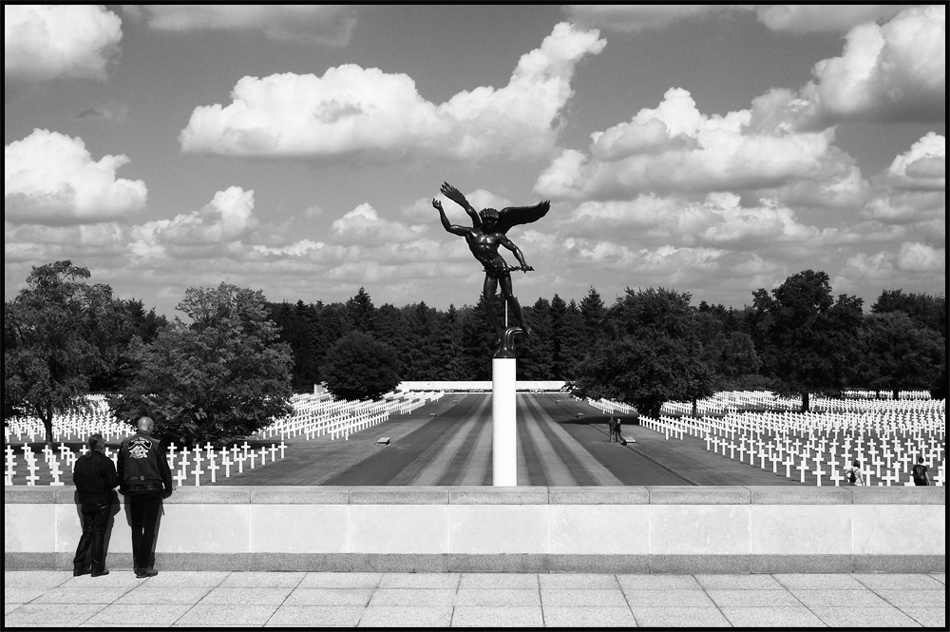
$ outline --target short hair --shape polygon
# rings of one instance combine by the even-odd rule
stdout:
[[[87,445],[90,450],[96,451],[103,452],[105,447],[105,441],[101,433],[93,433],[88,437],[87,441]]]
[[[923,463],[924,460],[923,457],[919,456],[917,458],[917,463]]]
[[[147,416],[143,416],[138,420],[137,425],[137,429],[146,431],[151,432],[154,428],[154,422],[151,418]]]
[[[481,210],[479,214],[482,219],[491,219],[497,221],[499,217],[499,213],[496,209],[488,207]]]
[[[852,465],[854,466],[858,466],[860,465],[860,461],[859,461],[856,459],[854,459]]]

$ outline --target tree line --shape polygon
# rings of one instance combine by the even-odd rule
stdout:
[[[81,406],[87,392],[106,392],[119,418],[130,422],[147,413],[164,432],[182,444],[229,441],[248,435],[288,411],[292,392],[311,392],[314,384],[324,382],[335,396],[347,399],[374,398],[392,389],[402,380],[490,380],[494,339],[481,296],[475,304],[439,310],[421,302],[400,307],[387,303],[377,308],[364,287],[344,303],[267,302],[262,292],[223,283],[217,288],[189,288],[177,309],[190,318],[190,323],[145,311],[143,301],[115,299],[109,285],[85,283],[90,271],[65,260],[34,268],[23,291],[4,310],[4,419],[27,414],[41,418],[50,437],[53,414]],[[576,394],[624,401],[655,417],[664,401],[693,401],[723,389],[764,389],[801,396],[807,411],[809,394],[833,394],[847,388],[887,391],[928,389],[937,398],[947,397],[946,298],[885,289],[866,315],[860,297],[833,294],[827,273],[807,270],[791,276],[771,292],[759,288],[742,309],[692,302],[691,294],[663,288],[629,289],[608,306],[593,286],[579,303],[556,295],[523,308],[533,335],[518,342],[518,379],[568,381]],[[496,296],[498,313],[505,313],[501,298]]]

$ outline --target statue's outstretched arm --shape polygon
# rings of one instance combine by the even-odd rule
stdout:
[[[465,227],[450,224],[445,214],[444,210],[440,201],[434,198],[432,202],[433,207],[439,211],[441,223],[447,232],[461,236],[465,235],[469,229]]]
[[[472,218],[474,226],[480,227],[481,223],[481,219],[476,211],[458,189],[444,181],[440,190],[446,197],[452,200],[464,208],[467,214]]]

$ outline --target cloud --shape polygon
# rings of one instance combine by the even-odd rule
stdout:
[[[581,24],[623,32],[637,32],[668,28],[676,24],[714,18],[720,19],[744,13],[755,12],[757,20],[773,31],[793,33],[834,32],[844,32],[858,25],[890,18],[909,5],[727,5],[670,5],[568,5],[566,10],[571,19]]]
[[[423,225],[409,226],[400,222],[380,218],[373,207],[365,202],[332,223],[331,228],[339,243],[356,245],[361,244],[365,245],[404,242],[415,240],[427,228]]]
[[[934,190],[945,191],[945,136],[930,132],[912,146],[910,150],[896,157],[888,169],[888,175],[899,187],[909,189]]]
[[[945,184],[945,136],[930,132],[913,144],[909,150],[897,156],[885,171],[874,179],[874,195],[861,210],[862,217],[891,225],[913,225],[925,222],[944,221],[946,209]]]
[[[605,44],[596,31],[585,31],[561,22],[538,48],[522,57],[507,86],[500,89],[483,87],[461,92],[439,106],[423,99],[410,76],[349,64],[331,68],[321,77],[283,73],[262,78],[244,77],[234,86],[231,104],[196,107],[180,137],[182,152],[207,153],[238,157],[270,157],[308,159],[346,157],[377,162],[393,161],[406,157],[470,160],[493,158],[515,159],[549,154],[560,126],[559,115],[573,93],[569,85],[577,62],[586,55],[599,53]]]
[[[124,155],[107,155],[95,162],[80,137],[75,138],[41,129],[35,129],[28,137],[5,146],[5,218],[16,223],[26,223],[56,225],[99,222],[125,218],[143,209],[146,203],[147,190],[143,180],[116,179],[116,171],[131,161]]]
[[[845,32],[858,25],[889,19],[909,5],[766,5],[755,8],[758,20],[773,31],[796,33],[831,32]]]
[[[349,42],[356,20],[354,7],[327,5],[144,5],[124,8],[125,13],[134,19],[147,21],[149,28],[156,31],[181,32],[212,30],[261,30],[268,39],[306,44],[317,44],[329,46],[345,46]]]
[[[813,68],[815,79],[801,90],[802,97],[809,101],[823,124],[852,120],[938,122],[945,118],[946,40],[945,17],[946,6],[934,6],[906,9],[882,26],[872,23],[856,27],[848,33],[842,56],[820,61]]]
[[[128,119],[129,108],[126,104],[115,101],[110,102],[98,105],[91,106],[83,110],[76,115],[76,119],[85,120],[106,122],[125,123]]]
[[[674,87],[666,92],[663,102],[655,109],[644,108],[630,121],[593,134],[589,156],[575,150],[564,150],[538,178],[534,190],[545,197],[577,199],[623,199],[642,192],[708,193],[712,191],[777,187],[802,179],[819,178],[837,156],[830,150],[833,131],[792,133],[785,131],[756,131],[750,125],[752,114],[750,110],[731,112],[723,116],[701,114],[688,91]]]
[[[638,32],[646,30],[662,29],[683,21],[692,21],[733,10],[729,5],[570,5],[565,8],[572,20],[581,24],[624,32]]]
[[[258,224],[257,218],[253,215],[254,201],[254,190],[244,191],[241,187],[233,186],[215,194],[211,202],[198,211],[177,215],[174,219],[151,221],[132,229],[133,240],[129,249],[138,256],[160,257],[170,251],[182,256],[200,257],[207,255],[206,248],[218,246],[215,252],[226,250],[252,233]]]
[[[121,18],[101,6],[87,5],[12,5],[4,4],[5,56],[5,79],[40,82],[59,78],[84,78],[105,80],[107,63],[117,52],[117,46],[122,37]]]

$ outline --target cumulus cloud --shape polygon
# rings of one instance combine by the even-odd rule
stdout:
[[[872,23],[859,26],[849,31],[842,56],[824,60],[815,65],[813,72],[815,79],[802,90],[802,96],[812,103],[821,119],[828,122],[855,120],[889,121],[904,120],[923,122],[942,121],[945,115],[946,68],[945,41],[945,5],[906,9],[882,26]]]
[[[823,5],[764,5],[756,8],[757,19],[773,31],[797,33],[828,32],[845,32],[858,25],[866,23],[889,19],[909,5]]]
[[[380,218],[376,210],[371,205],[363,203],[331,224],[331,229],[341,244],[376,244],[413,241],[427,228],[423,225],[409,226],[401,222],[388,220]]]
[[[828,32],[844,32],[860,24],[891,18],[908,5],[727,5],[568,5],[566,10],[573,20],[585,25],[625,32],[636,32],[667,28],[677,23],[725,17],[742,13],[755,12],[757,20],[773,31],[795,33]]]
[[[898,187],[910,189],[936,190],[945,191],[945,136],[930,132],[918,141],[906,152],[896,157],[888,169],[888,176],[894,180]]]
[[[169,250],[181,256],[207,256],[207,247],[218,247],[217,252],[227,249],[252,233],[259,223],[254,214],[254,190],[244,191],[241,187],[233,186],[215,194],[211,202],[198,211],[178,215],[174,218],[152,221],[132,229],[133,240],[129,247],[130,251],[140,257],[159,257],[165,255]]]
[[[751,250],[766,245],[823,240],[834,237],[834,232],[803,224],[796,218],[794,210],[773,200],[764,199],[754,206],[743,206],[738,195],[726,192],[715,192],[707,195],[704,200],[695,202],[679,196],[664,197],[651,194],[641,194],[631,201],[584,202],[573,211],[568,219],[559,225],[560,231],[578,235],[594,236],[604,234],[625,235],[639,242],[660,240],[690,247],[729,248],[735,250]]]
[[[144,5],[124,8],[126,14],[134,19],[145,20],[150,28],[157,31],[180,32],[208,30],[261,30],[269,39],[307,44],[320,44],[330,46],[345,46],[349,41],[356,21],[354,8],[347,6],[321,5]]]
[[[28,5],[4,4],[5,56],[5,78],[33,82],[49,81],[58,77],[105,80],[107,64],[117,51],[117,47],[122,35],[120,17],[102,7],[94,5]]]
[[[835,157],[830,150],[833,131],[791,133],[783,131],[760,132],[750,128],[751,110],[731,112],[723,116],[701,114],[688,91],[677,87],[667,91],[659,107],[642,109],[631,121],[593,134],[589,156],[575,150],[564,150],[538,178],[534,190],[545,197],[583,199],[625,198],[640,192],[707,192],[721,190],[752,189],[783,186],[797,179],[818,177]]]
[[[440,106],[423,99],[410,76],[349,64],[329,69],[322,77],[284,73],[261,78],[244,76],[234,87],[231,104],[196,107],[180,137],[182,151],[244,157],[275,157],[309,159],[344,156],[374,161],[390,161],[409,156],[465,160],[495,158],[513,159],[550,153],[560,126],[558,116],[572,95],[570,83],[577,62],[586,55],[600,53],[606,42],[598,38],[598,32],[579,29],[561,22],[538,48],[522,57],[507,86],[499,89],[484,87],[459,93]]]
[[[145,208],[147,190],[144,182],[116,178],[116,171],[131,161],[124,155],[107,155],[95,162],[81,139],[42,129],[35,129],[28,137],[5,146],[5,218],[14,222],[52,225],[90,223],[122,219]]]

